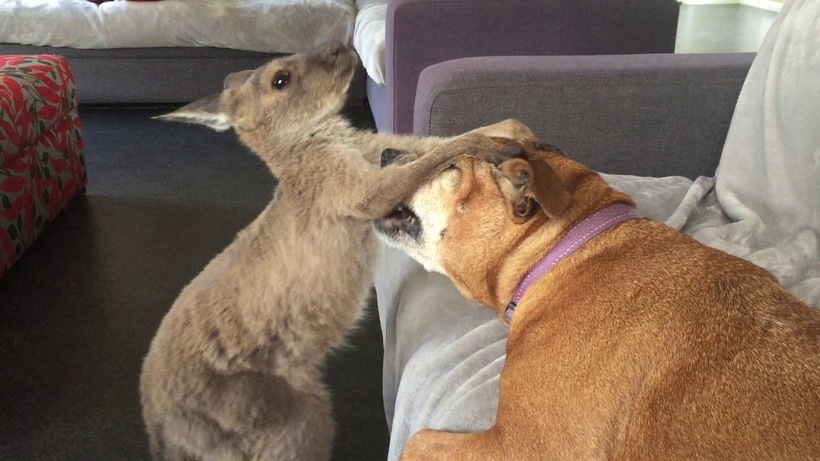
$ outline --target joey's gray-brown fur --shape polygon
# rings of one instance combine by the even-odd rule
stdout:
[[[182,292],[162,322],[144,361],[140,383],[141,402],[152,455],[156,460],[306,460],[329,460],[334,432],[329,396],[319,374],[327,353],[341,344],[359,316],[370,289],[378,247],[369,220],[386,215],[423,183],[464,154],[499,161],[521,152],[517,145],[472,132],[450,140],[378,135],[353,129],[339,114],[356,62],[355,54],[338,47],[311,55],[296,55],[276,60],[258,69],[228,76],[223,93],[196,101],[163,118],[201,123],[222,131],[233,127],[242,142],[259,156],[279,180],[273,201]],[[512,120],[477,130],[481,133],[527,141],[532,136],[528,129]],[[379,156],[387,146],[424,154],[408,164],[378,169]]]

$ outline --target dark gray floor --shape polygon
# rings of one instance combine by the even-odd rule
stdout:
[[[150,120],[156,109],[90,109],[81,111],[89,182],[87,197],[72,205],[0,281],[0,461],[53,460],[148,460],[147,448],[139,411],[137,380],[141,361],[161,319],[183,286],[249,222],[271,198],[274,182],[262,163],[235,142],[233,133],[215,133],[205,128]],[[352,339],[350,347],[334,356],[326,372],[335,397],[335,408],[339,429],[334,460],[383,460],[388,441],[381,397],[382,343],[373,303],[368,319]],[[362,109],[353,112],[364,120]]]

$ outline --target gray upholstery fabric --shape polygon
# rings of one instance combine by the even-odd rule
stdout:
[[[690,178],[714,174],[738,95],[754,56],[747,54],[688,55],[556,56],[466,58],[434,65],[424,70],[420,76],[415,107],[414,133],[425,135],[450,135],[510,117],[519,119],[532,128],[540,138],[563,149],[568,155],[600,171],[647,176],[683,175]]]
[[[212,48],[143,48],[99,50],[0,44],[0,54],[56,54],[66,56],[76,78],[78,99],[81,104],[140,103],[173,103],[186,102],[220,90],[225,75],[230,72],[256,67],[275,56],[271,54]]]
[[[195,47],[181,48],[76,49],[72,48],[0,44],[0,54],[58,54],[66,57],[74,72],[80,104],[152,103],[184,103],[221,90],[224,77],[231,72],[254,68],[282,54],[273,54],[217,48]],[[361,69],[351,86],[351,97],[364,98],[365,72]]]
[[[368,77],[366,80],[367,98],[374,120],[384,120],[387,116],[385,113],[388,109],[386,102],[386,87],[377,83]]]
[[[521,55],[588,55],[674,52],[679,6],[677,0],[624,0],[617,2],[602,0],[581,2],[572,0],[390,0],[387,7],[385,50],[386,74],[385,110],[378,111],[384,115],[376,119],[378,130],[410,133],[413,126],[413,104],[419,72],[432,64],[462,57]]]

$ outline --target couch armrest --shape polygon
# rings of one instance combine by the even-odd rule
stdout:
[[[427,67],[420,76],[415,106],[415,133],[421,135],[448,135],[462,132],[507,118],[516,118],[530,126],[540,138],[563,149],[570,156],[602,172],[651,176],[681,175],[691,177],[714,174],[739,93],[754,57],[753,53],[701,55],[674,55],[491,57],[458,59]]]
[[[429,65],[457,58],[478,56],[535,55],[588,55],[674,52],[679,6],[677,0],[591,0],[587,1],[565,0],[389,0],[386,14],[385,61],[386,96],[386,124],[397,132],[411,132],[413,120],[412,110],[419,73]]]

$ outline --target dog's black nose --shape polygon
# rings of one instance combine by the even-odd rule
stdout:
[[[405,152],[397,149],[388,148],[383,150],[381,154],[380,166],[383,168],[395,162],[396,159],[405,154]]]

